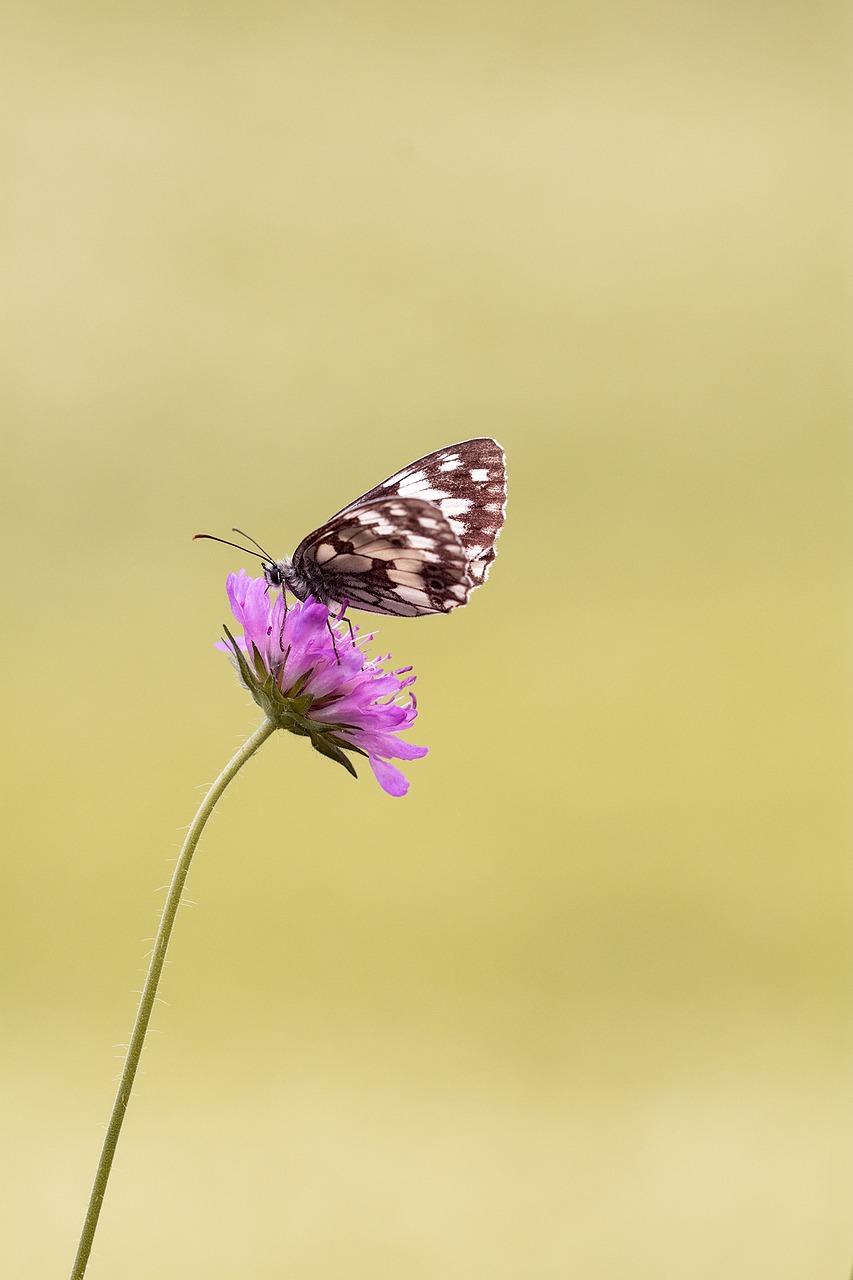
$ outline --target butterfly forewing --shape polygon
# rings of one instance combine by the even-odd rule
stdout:
[[[409,616],[446,612],[465,603],[473,583],[468,572],[468,559],[458,537],[438,508],[424,499],[381,496],[371,500],[362,499],[336,516],[302,542],[293,556],[293,568],[314,594],[333,604],[346,603],[362,610],[388,615]]]

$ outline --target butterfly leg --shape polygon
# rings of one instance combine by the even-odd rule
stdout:
[[[342,620],[346,625],[349,631],[351,645],[355,647],[355,635],[353,626],[348,616],[344,616]]]
[[[346,615],[346,610],[348,606],[348,601],[342,601],[334,618],[335,623],[344,622],[348,629],[351,646],[355,648],[355,634],[353,626],[350,620]],[[330,612],[327,618],[327,625],[332,641],[333,647],[338,665],[340,665],[340,660],[336,644],[336,640],[341,638],[332,625],[332,616]]]
[[[281,593],[281,597],[283,604],[282,622],[280,631],[279,642],[280,649],[284,651],[283,639],[288,611],[286,599],[286,594],[284,589],[282,586]]]
[[[340,666],[340,659],[336,644],[336,634],[332,626],[330,618],[327,616],[326,626],[332,641],[332,645],[336,660],[337,665]]]

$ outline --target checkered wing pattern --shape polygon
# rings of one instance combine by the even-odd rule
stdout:
[[[495,543],[504,522],[506,505],[506,475],[504,450],[492,438],[476,438],[440,449],[419,459],[393,475],[352,503],[341,514],[386,495],[425,500],[437,506],[459,539],[468,560],[472,586],[481,585],[496,554]]]
[[[495,541],[504,521],[506,494],[504,452],[493,439],[480,438],[449,446],[419,459],[352,502],[300,543],[283,577],[285,585],[302,599],[309,592],[328,603],[347,603],[358,609],[381,614],[409,616],[446,612],[466,603],[472,589],[484,581],[495,554]]]

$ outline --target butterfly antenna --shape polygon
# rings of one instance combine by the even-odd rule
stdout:
[[[271,559],[269,556],[242,546],[231,541],[223,539],[215,535],[201,534],[193,535],[193,540],[204,539],[213,540],[240,550],[245,554],[250,554],[267,562]],[[238,529],[234,531],[240,532]]]
[[[243,531],[237,528],[233,528],[232,531],[241,535],[254,545],[263,555],[266,560],[273,562],[273,557],[252,537]]]

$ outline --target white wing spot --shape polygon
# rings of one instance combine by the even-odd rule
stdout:
[[[336,554],[335,547],[329,543],[322,543],[317,549],[315,553],[315,559],[319,566],[323,564]]]
[[[480,468],[471,468],[470,472],[471,480],[480,483],[488,480],[490,472],[486,469]]]
[[[389,568],[387,571],[388,578],[399,585],[422,592],[424,588],[424,578],[419,572],[408,572],[395,568]]]
[[[381,541],[378,541],[363,549],[364,553],[370,555],[373,559],[383,561],[395,561],[401,554],[401,548]]]
[[[394,479],[399,491],[414,484],[418,484],[428,482],[427,474],[422,470],[409,468]]]
[[[442,472],[449,472],[454,470],[462,464],[456,455],[449,455],[447,459],[440,464],[439,470]]]
[[[399,585],[396,594],[404,600],[420,607],[428,609],[432,606],[429,595],[423,590],[409,585]]]
[[[374,542],[375,535],[372,529],[362,528],[356,531],[350,531],[350,536],[347,537],[345,532],[342,536],[345,540],[350,542],[354,550],[362,551]],[[368,549],[366,554],[371,554]]]
[[[422,575],[426,558],[420,557],[410,556],[405,555],[398,555],[392,562],[394,569],[406,573]]]
[[[446,491],[434,488],[427,477],[421,472],[416,472],[411,476],[406,478],[398,487],[400,497],[417,497],[427,501],[436,501],[440,499],[449,497]]]
[[[448,498],[442,500],[440,504],[443,514],[447,517],[462,515],[468,512],[471,506],[471,500],[466,498]]]
[[[361,573],[369,571],[373,566],[372,559],[361,555],[343,554],[336,557],[333,567],[336,573]]]

